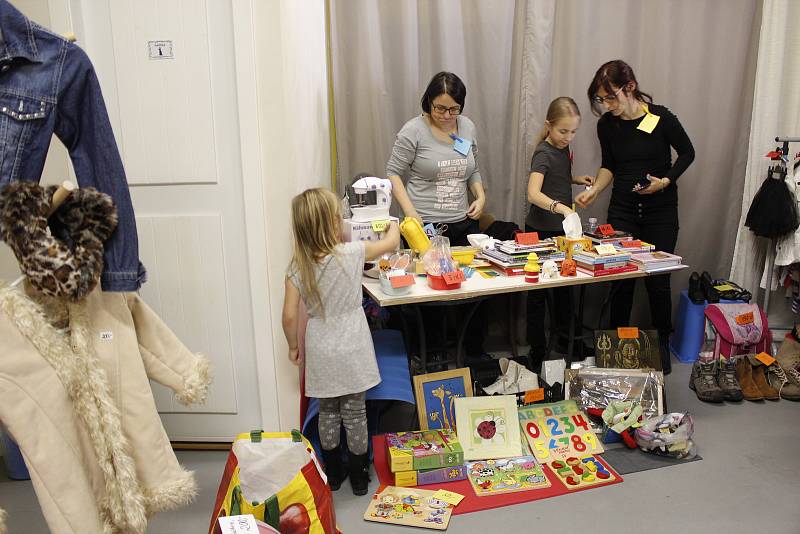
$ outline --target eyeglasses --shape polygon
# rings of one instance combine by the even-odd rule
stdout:
[[[449,112],[451,116],[455,116],[461,113],[461,106],[454,106],[449,108],[438,104],[433,104],[431,109],[439,114],[443,115],[448,112]]]
[[[608,103],[614,102],[618,98],[618,94],[623,90],[624,86],[622,86],[612,95],[600,96],[596,96],[592,99],[595,103],[599,104]]]

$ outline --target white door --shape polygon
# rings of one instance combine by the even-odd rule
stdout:
[[[258,336],[254,327],[253,311],[262,309],[252,298],[250,278],[253,263],[247,255],[260,240],[247,237],[247,220],[261,220],[260,203],[245,202],[240,122],[241,92],[237,84],[237,68],[241,68],[242,54],[237,58],[232,3],[213,0],[156,1],[126,0],[21,0],[15,5],[32,16],[46,12],[51,20],[41,22],[59,32],[72,30],[96,67],[127,174],[136,213],[141,258],[148,270],[148,280],[140,293],[192,351],[205,353],[212,361],[214,380],[206,405],[189,409],[177,403],[169,390],[154,384],[154,394],[167,431],[172,440],[207,441],[230,440],[235,434],[257,428],[278,411],[274,396],[259,397],[256,357],[272,362],[269,317],[258,317]]]

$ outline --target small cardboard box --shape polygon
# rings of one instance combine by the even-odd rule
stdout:
[[[403,471],[395,473],[395,486],[407,487],[444,483],[467,479],[467,474],[465,465],[460,465],[427,470],[411,471]]]
[[[391,433],[386,435],[391,472],[410,471],[415,471],[462,465],[464,461],[463,449],[455,432],[450,430],[429,430],[425,431]]]
[[[590,239],[583,237],[576,239],[569,239],[564,236],[557,236],[555,239],[558,249],[565,252],[567,259],[571,259],[573,253],[579,252],[585,250],[590,250],[592,247],[592,243]]]

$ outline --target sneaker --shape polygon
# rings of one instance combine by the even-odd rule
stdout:
[[[726,359],[720,359],[717,369],[718,373],[717,382],[723,393],[724,399],[730,401],[741,401],[743,398],[743,393],[736,376],[736,358],[728,358]]]
[[[689,386],[696,394],[699,400],[707,402],[712,402],[716,403],[723,402],[724,398],[724,394],[717,382],[717,378],[716,361],[706,362],[695,361],[693,365],[690,379]]]
[[[790,336],[786,336],[776,356],[776,362],[769,366],[767,370],[767,378],[770,385],[779,391],[781,398],[794,401],[800,401],[800,344]]]

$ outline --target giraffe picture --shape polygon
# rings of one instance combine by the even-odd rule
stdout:
[[[420,430],[437,429],[443,429],[456,430],[455,405],[455,399],[462,397],[471,397],[473,393],[469,367],[452,370],[414,376],[414,382]]]

